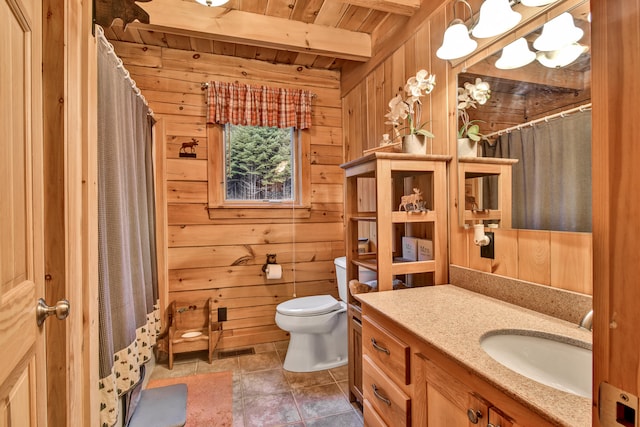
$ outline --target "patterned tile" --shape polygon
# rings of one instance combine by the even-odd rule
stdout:
[[[243,397],[242,376],[239,372],[233,372],[233,397],[234,401],[236,400],[240,400],[240,404]]]
[[[268,352],[238,357],[241,372],[249,372],[281,368],[282,364],[278,357],[276,351]]]
[[[239,364],[238,357],[231,357],[233,358],[213,359],[211,365],[205,360],[198,360],[197,369],[197,373],[206,373],[228,371],[239,371]]]
[[[334,382],[333,377],[325,370],[324,371],[308,372],[294,372],[284,371],[284,375],[292,388],[303,388],[321,385],[330,384]]]
[[[168,364],[157,364],[153,370],[150,378],[151,380],[158,379],[180,377],[184,376],[193,375],[196,373],[197,365],[197,360],[192,360],[190,361],[182,361],[179,363],[174,362],[173,368],[171,371],[168,367]]]
[[[341,381],[337,383],[343,393],[344,393],[347,398],[349,398],[349,385],[348,381]]]
[[[349,365],[345,365],[340,367],[331,369],[329,371],[337,383],[338,382],[348,380],[349,375],[348,366]]]
[[[273,426],[291,423],[301,421],[301,419],[291,392],[269,395],[251,396],[244,399],[244,421],[246,426],[256,427],[263,426]]]
[[[290,387],[286,380],[282,369],[276,369],[272,370],[260,371],[244,373],[242,375],[242,393],[244,397],[259,395],[275,394],[290,391]]]
[[[293,393],[304,420],[338,414],[349,411],[352,408],[347,399],[336,383],[326,385],[318,386],[301,389],[294,389]]]
[[[362,419],[355,413],[356,412],[352,410],[341,414],[333,415],[326,417],[309,420],[306,420],[305,423],[306,427],[362,427],[363,423]]]
[[[306,373],[295,373],[282,370],[282,365],[290,341],[286,340],[253,346],[257,354],[218,359],[215,353],[213,363],[208,363],[206,352],[195,352],[177,355],[173,370],[169,370],[167,357],[156,364],[150,377],[156,379],[212,372],[233,371],[233,427],[285,426],[294,427],[363,427],[362,413],[359,407],[348,402],[348,368],[345,366],[329,370]]]
[[[278,341],[273,343],[275,347],[278,352],[282,352],[286,353],[289,343],[288,339],[284,341]]]
[[[260,343],[262,344],[257,344],[253,345],[253,346],[255,353],[262,353],[276,351],[276,347],[274,343]]]
[[[234,409],[236,408],[234,406],[233,417],[233,427],[245,427],[244,420],[244,413],[242,409],[238,410]]]

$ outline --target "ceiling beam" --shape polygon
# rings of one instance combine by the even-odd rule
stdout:
[[[420,7],[420,0],[329,0],[332,1],[339,2],[381,11],[408,16],[412,16]]]
[[[585,77],[582,72],[566,69],[553,69],[547,68],[535,62],[531,63],[529,66],[510,70],[502,70],[495,67],[495,57],[489,57],[471,66],[469,72],[476,75],[489,76],[496,78],[516,81],[522,83],[530,83],[543,86],[549,86],[572,90],[585,90]]]
[[[205,7],[193,1],[163,0],[155,0],[137,4],[149,14],[149,24],[131,23],[131,27],[180,35],[204,38],[253,46],[287,50],[297,52],[310,53],[363,62],[371,58],[371,38],[369,34],[297,21],[216,7]]]

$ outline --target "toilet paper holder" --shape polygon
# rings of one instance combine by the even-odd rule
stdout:
[[[276,258],[276,254],[266,254],[266,262],[262,267],[262,272],[265,273],[267,268],[267,265],[270,264],[277,264]]]

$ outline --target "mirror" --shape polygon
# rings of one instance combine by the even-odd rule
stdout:
[[[467,67],[458,76],[458,87],[464,87],[465,82],[476,83],[478,78],[490,85],[491,97],[485,104],[467,109],[470,120],[477,120],[484,138],[480,145],[482,157],[519,159],[512,167],[512,226],[506,228],[591,232],[591,168],[590,67],[590,6],[588,1],[577,3],[572,0],[569,14],[582,36],[577,43],[584,47],[569,64],[551,68],[542,64],[559,58],[557,54],[535,49],[535,41],[543,35],[543,25],[523,36],[528,48],[537,59],[522,67],[505,69],[505,59],[513,56],[504,40],[496,52]],[[474,177],[463,184],[467,187],[482,188],[483,201],[477,201],[479,207],[487,204],[492,191],[497,191],[484,177]]]

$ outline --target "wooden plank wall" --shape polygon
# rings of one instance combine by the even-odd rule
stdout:
[[[447,62],[436,58],[435,52],[442,42],[442,36],[448,24],[453,18],[452,2],[445,2],[414,28],[416,32],[405,41],[399,40],[398,47],[388,56],[381,59],[375,56],[370,62],[379,62],[378,67],[360,67],[343,71],[343,127],[345,142],[345,154],[347,161],[359,157],[365,149],[376,146],[384,133],[390,133],[390,127],[384,123],[389,101],[404,85],[407,79],[422,67],[436,74],[436,88],[425,100],[423,120],[431,120],[431,130],[437,136],[433,140],[433,153],[457,155],[456,139],[457,117],[456,113],[457,73],[464,65],[454,68]],[[457,168],[455,160],[449,168],[449,263],[461,266],[591,295],[593,287],[591,233],[572,233],[520,230],[499,230],[496,236],[496,257],[494,261],[480,258],[478,249],[468,231],[458,225],[457,216]],[[476,0],[470,4],[477,11],[481,2]],[[464,63],[473,63],[473,59]],[[486,52],[479,51],[480,56]],[[370,236],[375,234],[371,229]]]
[[[223,334],[218,348],[234,348],[287,339],[288,335],[274,324],[276,304],[297,296],[331,294],[338,298],[333,259],[344,254],[343,201],[343,171],[338,167],[343,161],[340,85],[340,75],[337,71],[307,69],[299,66],[277,65],[266,62],[121,42],[115,42],[114,47],[156,115],[163,119],[164,166],[165,174],[168,296],[164,309],[173,300],[203,302],[210,296],[221,307],[226,307],[228,320],[223,323]],[[273,220],[210,220],[206,209],[208,189],[207,168],[216,163],[207,160],[207,130],[205,122],[205,94],[200,84],[211,80],[232,81],[307,89],[317,94],[313,110],[313,126],[311,130],[311,218],[293,220],[289,217]],[[261,270],[268,253],[275,253],[284,270],[282,280],[266,280]],[[197,159],[179,158],[180,143],[198,139]]]

